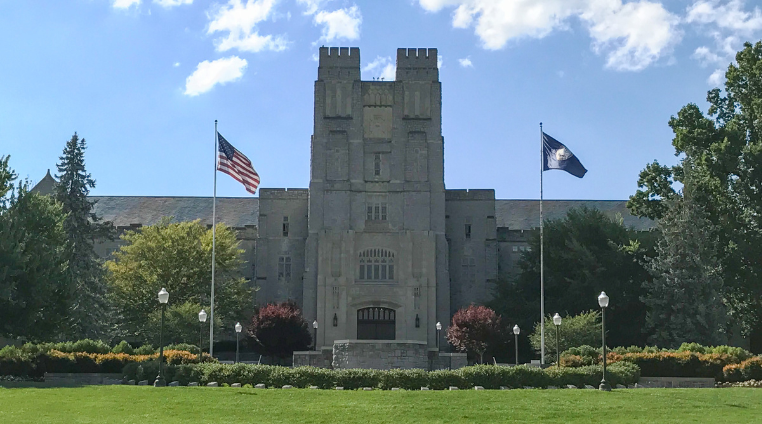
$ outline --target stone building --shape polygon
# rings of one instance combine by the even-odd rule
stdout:
[[[317,345],[331,350],[336,340],[393,340],[409,342],[431,349],[446,344],[442,338],[437,344],[435,322],[447,323],[458,308],[489,300],[494,281],[514,273],[516,260],[528,247],[529,236],[539,225],[538,200],[498,200],[493,189],[447,190],[444,183],[444,139],[441,132],[442,106],[436,49],[397,49],[396,81],[361,81],[359,48],[321,48],[314,90],[314,127],[311,143],[311,171],[309,187],[292,189],[260,188],[259,198],[217,198],[217,219],[236,229],[247,260],[243,274],[260,288],[256,299],[260,303],[292,299],[302,306],[306,320],[318,322]],[[177,221],[198,219],[211,226],[212,198],[184,197],[142,197],[96,196],[96,213],[123,230],[156,223],[163,216],[174,216]],[[644,231],[654,223],[629,215],[624,201],[544,201],[545,218],[562,218],[571,207],[586,206],[599,209],[610,216],[620,216],[627,225]],[[118,247],[118,242],[99,244],[99,252],[105,256]],[[47,192],[54,182],[49,174],[35,188]]]

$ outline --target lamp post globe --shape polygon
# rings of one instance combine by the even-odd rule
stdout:
[[[606,382],[607,352],[606,342],[605,311],[609,304],[609,298],[603,290],[598,297],[598,303],[601,308],[602,324],[602,353],[603,351],[602,360],[603,367],[602,372],[602,379],[598,390],[605,391],[611,391],[610,385]]]
[[[562,322],[562,317],[557,312],[553,317],[553,322],[556,328],[556,347],[555,345],[557,356],[557,367],[560,368],[560,352],[561,350],[559,340],[559,329]]]
[[[164,287],[158,292],[158,300],[161,306],[160,342],[159,372],[154,383],[154,387],[160,387],[167,386],[163,376],[163,364],[164,360],[163,351],[163,329],[166,305],[167,305],[169,298],[169,294]]]
[[[198,358],[200,363],[202,359],[203,334],[203,324],[206,322],[207,318],[207,314],[203,308],[199,313],[198,316],[200,327],[199,358]]]
[[[239,363],[239,337],[242,330],[242,326],[239,321],[235,324],[236,338],[236,356],[235,363]]]
[[[319,324],[318,324],[317,320],[314,320],[312,324],[314,336],[313,339],[313,348],[316,352],[317,350],[317,332]]]

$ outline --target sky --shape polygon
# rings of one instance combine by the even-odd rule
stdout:
[[[55,167],[66,141],[75,133],[87,140],[86,167],[97,183],[91,195],[211,196],[213,189],[215,119],[226,139],[251,159],[265,187],[308,187],[317,52],[320,46],[361,47],[362,80],[393,79],[397,47],[436,47],[439,53],[445,159],[445,182],[448,189],[495,188],[497,199],[538,199],[540,186],[540,121],[546,132],[568,146],[589,171],[581,180],[562,171],[544,172],[544,196],[548,199],[626,199],[636,191],[639,172],[654,159],[667,166],[676,163],[668,119],[689,102],[707,110],[706,91],[723,84],[725,71],[745,42],[762,40],[762,3],[749,0],[185,0],[0,0],[0,156],[9,154],[11,167],[34,183]],[[222,173],[218,175],[217,196],[248,196],[242,185]]]

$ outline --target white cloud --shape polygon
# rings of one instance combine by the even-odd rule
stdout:
[[[175,62],[173,65],[173,67],[178,67],[180,66],[180,62]]]
[[[304,13],[306,15],[310,15],[315,14],[318,10],[322,10],[324,4],[329,0],[297,0],[297,3],[305,8]]]
[[[459,63],[460,63],[461,67],[473,67],[472,61],[468,57],[466,58],[458,59]]]
[[[133,5],[137,6],[141,4],[141,0],[114,0],[112,4],[114,8],[117,8],[126,9],[132,6]]]
[[[281,51],[287,48],[288,43],[284,36],[260,35],[257,29],[256,25],[272,16],[277,0],[248,0],[244,3],[240,0],[229,0],[226,5],[218,7],[214,14],[209,16],[211,21],[207,33],[212,34],[218,32],[228,32],[227,36],[215,40],[217,51],[226,51],[234,48],[246,52],[257,52],[265,50]]]
[[[711,85],[716,87],[721,85],[723,81],[725,72],[721,69],[717,69],[708,77],[707,82]]]
[[[391,81],[395,80],[396,74],[396,67],[394,62],[393,64],[391,57],[387,57],[377,56],[377,58],[364,67],[361,71],[370,73],[372,77],[373,77],[387,81]]]
[[[199,63],[196,69],[186,80],[186,85],[185,94],[189,96],[195,96],[208,91],[218,84],[224,84],[241,78],[247,65],[247,61],[236,56],[232,56],[210,62],[206,61]]]
[[[619,0],[418,0],[421,7],[430,12],[437,12],[445,8],[454,8],[452,24],[455,28],[473,28],[485,49],[495,50],[504,48],[508,42],[525,38],[542,38],[559,29],[566,29],[571,18],[579,18],[586,24],[593,41],[593,48],[596,52],[607,55],[607,67],[618,70],[641,70],[670,52],[673,45],[680,40],[681,35],[678,29],[679,19],[665,9],[661,3],[643,0],[624,3]]]
[[[153,2],[165,8],[170,8],[176,6],[187,4],[192,4],[194,0],[153,0]]]
[[[442,69],[443,67],[443,55],[439,54],[437,56],[437,67],[438,69]]]
[[[314,18],[315,25],[323,25],[322,35],[320,39],[326,42],[330,42],[341,39],[354,40],[358,39],[360,35],[360,26],[362,22],[362,17],[359,9],[355,4],[352,7],[339,9],[331,12],[323,11],[318,12]]]

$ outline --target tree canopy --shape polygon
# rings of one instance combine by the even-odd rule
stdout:
[[[680,160],[676,166],[668,167],[652,162],[640,174],[638,191],[629,199],[628,206],[634,215],[662,218],[667,212],[666,201],[682,198],[680,186],[685,183],[685,163],[689,160],[694,194],[692,201],[702,208],[709,222],[718,227],[718,259],[722,268],[723,294],[734,324],[740,324],[746,334],[760,327],[762,299],[762,230],[762,124],[762,41],[755,44],[745,43],[743,50],[737,52],[735,64],[730,64],[725,75],[724,89],[714,88],[706,94],[709,107],[706,114],[695,104],[687,104],[668,122],[676,137],[671,141]]]
[[[291,356],[294,351],[308,350],[312,340],[307,323],[303,317],[300,308],[293,302],[283,302],[279,304],[269,304],[262,306],[252,318],[248,328],[248,334],[255,342],[255,349],[262,354],[282,359]]]
[[[480,363],[483,363],[483,355],[489,346],[501,342],[503,329],[500,316],[495,313],[490,307],[471,305],[469,307],[458,310],[452,318],[451,325],[447,328],[446,337],[449,343],[453,345],[457,350],[478,356]]]
[[[169,307],[179,310],[192,311],[178,306],[189,303],[199,308],[189,320],[194,320],[202,305],[209,305],[212,246],[212,230],[204,227],[199,221],[174,223],[170,217],[165,217],[159,223],[122,234],[120,238],[127,243],[112,254],[113,259],[106,262],[112,301],[121,318],[121,330],[125,335],[136,336],[144,340],[151,340],[154,336],[148,318],[158,310],[157,294],[163,286],[170,294]],[[252,292],[241,273],[241,252],[234,232],[223,224],[218,224],[216,232],[215,271],[215,320],[219,318],[223,323],[230,324],[249,316],[247,311],[251,309]],[[188,327],[184,324],[178,320],[178,325]],[[194,342],[195,338],[185,342]]]

